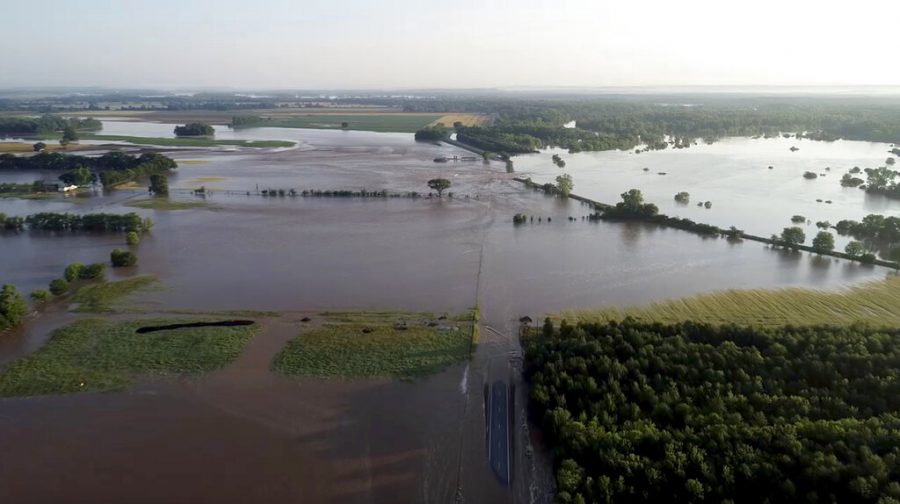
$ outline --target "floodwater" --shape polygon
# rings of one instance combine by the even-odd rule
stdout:
[[[884,277],[889,270],[843,261],[775,251],[753,242],[731,243],[655,226],[581,221],[588,207],[525,190],[500,163],[433,163],[433,157],[466,154],[452,147],[413,142],[411,135],[334,131],[258,129],[232,133],[301,142],[299,148],[225,153],[200,149],[176,152],[175,157],[204,163],[183,163],[170,181],[174,199],[192,201],[191,188],[211,188],[207,207],[176,211],[137,210],[126,205],[145,196],[144,190],[113,191],[97,197],[44,200],[0,199],[0,212],[22,215],[42,211],[136,211],[157,223],[137,248],[139,266],[113,275],[156,274],[162,287],[134,296],[127,305],[153,311],[251,309],[282,311],[282,317],[260,320],[264,329],[234,364],[205,378],[157,378],[124,393],[0,400],[0,502],[453,502],[546,502],[552,475],[537,432],[526,423],[526,389],[519,374],[518,318],[564,309],[641,303],[728,288],[804,286],[829,289]],[[481,341],[472,359],[427,379],[409,383],[384,380],[322,381],[281,378],[269,373],[270,360],[297,331],[301,315],[328,309],[375,308],[459,312],[477,305],[483,310]],[[26,233],[0,235],[0,278],[26,291],[47,285],[69,262],[102,262],[123,239],[119,236]],[[511,487],[505,487],[489,468],[484,439],[484,385],[500,379],[510,382],[512,430]],[[263,198],[256,188],[355,189],[428,192],[426,180],[439,176],[453,180],[454,199]],[[0,365],[39,347],[51,330],[75,316],[52,310],[17,332],[2,335]],[[635,155],[624,153],[563,156],[581,194],[607,201],[624,189],[589,184],[590,158],[610,156],[604,167],[629,173],[613,161]],[[515,159],[517,170],[548,177],[557,170],[544,154]],[[677,166],[666,177],[636,173],[634,180],[654,181],[643,188],[651,201],[674,178]],[[704,215],[738,216],[721,195]],[[157,124],[115,123],[155,137]],[[535,222],[514,228],[511,217],[520,211],[535,216]],[[833,162],[831,176],[811,182],[825,186],[840,177]],[[104,133],[136,134],[133,130],[118,132],[107,122]],[[700,197],[703,185],[683,188]],[[676,161],[690,150],[666,153]],[[700,169],[681,164],[686,174]]]
[[[870,194],[857,188],[846,188],[839,185],[842,175],[857,166],[863,169],[884,166],[892,144],[852,141],[822,142],[781,138],[773,139],[727,138],[711,145],[699,144],[686,149],[643,152],[637,155],[632,151],[611,151],[570,154],[562,150],[548,150],[537,155],[517,156],[514,162],[516,171],[540,183],[553,182],[560,173],[568,173],[573,177],[575,194],[611,204],[621,201],[620,194],[632,188],[640,189],[646,201],[658,205],[662,213],[691,219],[725,228],[732,226],[760,236],[779,234],[784,227],[796,225],[791,222],[792,215],[803,215],[811,222],[803,225],[809,243],[818,230],[814,223],[819,221],[859,220],[869,213],[900,215],[900,201]],[[690,203],[685,205],[674,202],[674,195],[682,190],[690,193]],[[551,160],[552,154],[559,154],[567,164],[561,170]],[[850,239],[836,235],[836,243],[841,250]],[[810,181],[802,176],[807,170],[821,175]],[[698,207],[697,202],[712,202],[712,208]],[[866,179],[864,173],[855,176]],[[795,146],[800,150],[790,151]]]

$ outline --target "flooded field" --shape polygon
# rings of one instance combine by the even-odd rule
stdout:
[[[623,151],[588,152],[572,154],[559,150],[549,150],[536,155],[516,156],[515,169],[523,176],[531,176],[537,183],[552,182],[559,173],[566,172],[573,176],[576,194],[611,204],[621,201],[620,194],[632,188],[641,189],[646,200],[659,206],[660,212],[726,228],[733,226],[752,234],[768,236],[794,224],[790,220],[793,215],[803,215],[812,222],[803,225],[809,241],[818,230],[814,222],[826,220],[833,224],[842,219],[858,220],[870,213],[900,215],[900,201],[866,193],[858,188],[841,187],[841,176],[857,165],[861,169],[882,167],[892,148],[890,144],[852,141],[824,142],[783,138],[769,139],[728,138],[710,145],[702,144],[685,149],[643,152]],[[681,191],[690,192],[690,204],[680,204],[674,201],[674,195]],[[550,158],[558,153],[566,163],[564,170],[556,167]],[[846,246],[847,238],[835,235],[839,250]],[[818,174],[818,178],[811,180],[802,177],[806,170]],[[711,208],[698,207],[697,202],[712,202]]]
[[[829,289],[885,277],[889,270],[834,259],[774,251],[755,242],[731,243],[655,226],[582,222],[588,207],[525,190],[500,163],[433,163],[435,157],[468,154],[455,148],[412,141],[412,135],[263,128],[231,132],[218,127],[217,138],[296,140],[298,148],[229,152],[194,149],[171,154],[182,163],[170,180],[174,200],[204,203],[197,209],[163,211],[128,206],[147,197],[143,189],[113,191],[93,197],[34,200],[0,198],[0,212],[18,216],[41,211],[135,212],[152,217],[156,225],[136,249],[140,265],[123,275],[154,274],[160,286],[131,297],[124,308],[158,312],[177,310],[272,310],[281,315],[259,319],[264,328],[236,362],[209,377],[154,378],[127,392],[0,400],[0,500],[11,502],[146,502],[203,500],[217,502],[455,502],[545,502],[549,469],[538,442],[531,457],[524,448],[537,439],[525,432],[525,393],[519,377],[518,318],[566,309],[641,303],[730,288],[803,286]],[[664,212],[764,234],[779,231],[794,213],[835,221],[898,208],[837,184],[845,168],[873,166],[885,157],[884,144],[857,144],[840,156],[835,145],[800,142],[801,151],[789,153],[790,142],[737,140],[675,152],[563,154],[579,195],[615,202],[620,192],[636,186]],[[325,310],[378,308],[458,313],[478,305],[482,313],[482,338],[473,359],[426,379],[409,382],[385,380],[332,381],[284,378],[269,372],[272,358],[296,332],[302,318]],[[125,240],[115,235],[28,233],[0,235],[0,277],[26,293],[58,277],[67,263],[104,261]],[[505,488],[489,468],[484,439],[484,385],[501,379],[509,381],[515,439],[511,461],[512,489]],[[426,180],[440,176],[451,180],[454,199],[262,197],[256,191],[270,188],[428,191]],[[52,330],[76,315],[52,310],[22,329],[2,336],[0,363],[38,348]],[[558,172],[548,153],[516,158],[517,172],[548,181]],[[105,122],[104,134],[170,136],[173,125]],[[680,189],[713,203],[712,209],[676,207],[671,197]],[[812,181],[801,179],[803,170],[831,165],[829,176]],[[50,174],[0,174],[0,181],[30,181]],[[512,215],[522,212],[542,220],[514,228]],[[190,193],[201,185],[213,192],[202,199]],[[815,198],[834,199],[834,205],[816,204]]]

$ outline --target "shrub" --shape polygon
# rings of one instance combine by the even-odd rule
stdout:
[[[514,215],[513,220],[514,225],[518,225],[523,224],[525,223],[527,219],[526,215],[522,213],[519,213]]]
[[[791,217],[791,222],[796,223],[805,223],[807,219],[806,218],[805,216],[799,215],[795,215]]]
[[[679,192],[674,196],[674,200],[679,203],[684,203],[684,204],[688,203],[690,199],[690,194],[687,192],[685,192],[681,191],[683,192]]]
[[[112,251],[110,255],[111,262],[113,267],[129,267],[135,265],[137,262],[137,256],[133,252],[125,250],[125,251],[117,248]]]
[[[49,292],[55,296],[59,296],[63,294],[68,290],[69,286],[68,282],[64,279],[54,279],[49,285]]]
[[[66,266],[63,277],[68,282],[72,282],[80,278],[85,267],[84,263],[76,262]]]
[[[126,241],[127,245],[134,246],[138,245],[140,242],[140,238],[137,232],[133,231],[129,231],[126,236]]]
[[[21,324],[28,312],[27,304],[14,286],[10,284],[5,284],[0,291],[0,329],[17,326]]]
[[[37,303],[43,303],[47,301],[50,297],[50,292],[45,289],[37,289],[29,294],[31,299]]]
[[[102,278],[104,274],[106,269],[106,265],[102,263],[94,263],[86,266],[81,272],[79,278],[85,280],[89,280],[93,279]]]
[[[818,178],[818,174],[814,173],[816,172],[807,171],[805,173],[804,171],[803,177],[807,179],[814,179]]]

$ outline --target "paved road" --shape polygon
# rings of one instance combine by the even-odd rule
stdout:
[[[491,388],[489,406],[490,410],[489,441],[489,455],[490,463],[494,471],[504,484],[508,484],[510,479],[509,462],[509,435],[508,428],[509,424],[508,409],[509,398],[508,393],[508,385],[501,381],[495,381]]]

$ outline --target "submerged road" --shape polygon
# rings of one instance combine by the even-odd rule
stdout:
[[[509,484],[510,479],[509,460],[509,433],[508,429],[509,421],[508,410],[509,396],[508,392],[509,388],[505,382],[497,381],[492,385],[489,397],[489,456],[491,467],[504,484]]]

